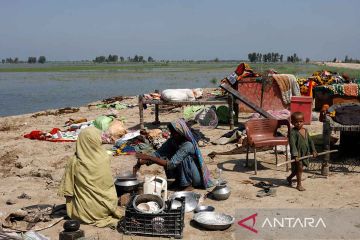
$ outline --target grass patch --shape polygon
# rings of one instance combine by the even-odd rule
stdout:
[[[114,64],[74,63],[57,63],[35,64],[0,65],[0,72],[65,72],[88,71],[112,71],[141,73],[150,72],[179,72],[214,71],[224,70],[230,73],[235,70],[240,61],[235,61],[223,62],[180,62],[148,63],[122,63]],[[284,73],[293,74],[299,77],[304,77],[311,76],[313,72],[325,69],[342,74],[344,72],[348,73],[350,77],[360,79],[360,70],[356,69],[352,69],[326,66],[323,65],[299,63],[251,63],[250,66],[257,72],[264,74],[268,69],[272,68],[276,70],[280,73]]]

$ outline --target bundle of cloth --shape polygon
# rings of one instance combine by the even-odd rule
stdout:
[[[199,88],[195,88],[197,89],[167,89],[162,91],[161,94],[161,99],[165,101],[194,101],[197,99],[202,97],[203,93],[203,89]]]
[[[271,74],[270,76],[273,78],[279,87],[280,88],[282,100],[285,105],[290,104],[292,95],[293,96],[300,96],[301,94],[299,85],[295,76],[291,74]]]
[[[237,67],[235,71],[223,79],[221,82],[227,82],[233,85],[238,81],[239,81],[244,78],[249,77],[260,77],[260,74],[259,74],[252,70],[249,64],[244,63],[240,63]]]
[[[360,83],[350,83],[348,84],[335,84],[329,85],[319,86],[314,89],[314,91],[319,92],[317,91],[323,92],[327,92],[332,95],[349,96],[356,97],[360,96]]]

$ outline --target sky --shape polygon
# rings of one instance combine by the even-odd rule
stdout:
[[[313,60],[344,59],[345,55],[354,58],[360,59],[360,0],[253,0],[249,1],[237,0],[73,0],[0,0],[0,58],[17,57],[23,60],[30,56],[46,56],[47,60],[89,60],[101,55],[115,54],[126,57],[136,55],[151,56],[155,59],[178,60],[188,59],[199,60],[211,59],[230,60],[246,59],[249,52],[278,52],[287,56],[295,53],[303,59],[307,57]]]

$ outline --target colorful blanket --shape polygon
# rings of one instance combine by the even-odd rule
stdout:
[[[352,83],[348,84],[334,84],[330,85],[318,86],[313,90],[316,91],[321,91],[330,93],[331,95],[350,96],[355,97],[359,97],[360,95],[360,83]]]

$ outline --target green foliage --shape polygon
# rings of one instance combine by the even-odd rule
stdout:
[[[216,79],[215,77],[211,79],[210,82],[215,85],[218,83],[218,79]]]
[[[31,64],[34,63],[36,63],[36,57],[28,57],[28,61],[27,62]]]
[[[278,53],[273,52],[269,53],[263,53],[265,54],[253,52],[248,54],[248,58],[250,62],[282,62],[283,58],[283,55]]]
[[[354,59],[350,58],[347,56],[345,56],[344,62],[347,63],[360,63],[360,60],[358,59]]]
[[[102,63],[106,61],[106,57],[104,56],[99,56],[95,58],[94,62],[97,63]]]
[[[211,62],[198,63],[192,62],[174,62],[163,60],[155,62],[148,62],[144,64],[124,62],[124,63],[113,64],[71,63],[49,63],[45,65],[33,65],[31,64],[21,65],[14,67],[7,67],[4,65],[0,67],[0,72],[61,72],[72,71],[70,72],[79,71],[103,71],[146,72],[158,69],[161,73],[161,69],[170,69],[174,72],[183,72],[187,73],[192,72],[202,72],[207,71],[223,73],[230,73],[234,71],[239,62],[240,61],[221,61],[217,63]],[[311,76],[313,72],[324,69],[340,73],[341,74],[345,72],[349,74],[350,77],[360,79],[360,70],[356,69],[339,68],[331,67],[309,63],[308,64],[302,63],[251,63],[251,68],[255,71],[261,73],[265,73],[266,70],[272,68],[276,70],[280,73],[285,73],[294,74],[298,76],[306,77]],[[206,80],[212,83],[216,80],[217,84],[221,79],[216,79]]]
[[[44,64],[46,61],[46,60],[45,56],[40,56],[38,59],[38,63]]]
[[[293,55],[287,57],[287,62],[298,63],[296,62],[300,62],[303,60],[299,58],[295,52]]]

